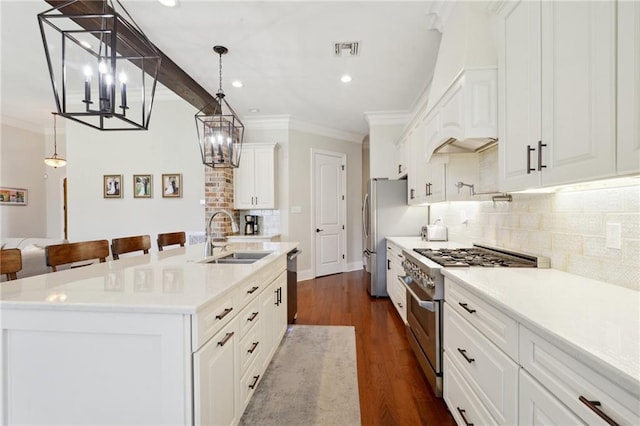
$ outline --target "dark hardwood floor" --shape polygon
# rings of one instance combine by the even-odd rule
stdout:
[[[366,291],[363,271],[357,271],[323,277],[298,283],[298,311],[296,324],[315,325],[351,325],[355,327],[361,416],[362,425],[456,425],[447,409],[443,400],[435,397],[423,376],[406,338],[404,324],[388,298],[371,298]]]

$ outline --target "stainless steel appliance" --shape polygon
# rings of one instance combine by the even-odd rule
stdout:
[[[288,324],[292,324],[295,322],[297,315],[297,258],[302,252],[301,250],[295,249],[287,253],[287,314]]]
[[[483,245],[474,244],[473,247],[454,249],[415,249],[411,251],[402,250],[405,257],[403,264],[406,276],[398,277],[405,286],[407,293],[407,337],[421,367],[436,396],[442,397],[442,304],[444,300],[444,278],[441,272],[442,268],[457,267],[529,267],[548,268],[550,263],[548,258],[535,256]]]
[[[426,207],[411,207],[407,205],[407,180],[369,179],[367,187],[362,212],[364,247],[363,257],[364,268],[366,275],[368,293],[372,296],[381,297],[388,296],[386,289],[386,236],[414,236],[419,234],[422,225],[428,222],[428,211]]]

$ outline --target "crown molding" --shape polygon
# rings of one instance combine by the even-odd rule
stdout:
[[[258,116],[247,118],[243,118],[242,121],[246,128],[258,130],[290,130],[290,123],[291,119],[289,115],[264,115],[262,116]]]
[[[405,125],[409,120],[411,116],[410,112],[406,111],[377,111],[375,112],[365,112],[364,115],[367,122],[370,126],[385,125]]]

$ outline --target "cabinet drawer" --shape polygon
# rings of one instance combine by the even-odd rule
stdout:
[[[241,338],[245,336],[249,330],[250,330],[259,322],[260,318],[260,304],[259,299],[256,299],[243,309],[239,315],[238,319],[240,330],[240,334]]]
[[[259,277],[259,281],[265,287],[281,274],[280,273],[286,270],[286,255],[281,255],[281,259],[273,262],[269,265],[264,268],[260,273]]]
[[[248,367],[254,360],[258,358],[263,345],[260,343],[260,327],[254,327],[240,342],[239,350],[240,362],[240,374],[242,375],[246,372]]]
[[[227,294],[221,297],[213,303],[206,307],[201,311],[197,313],[195,321],[195,327],[193,327],[192,349],[194,352],[199,348],[233,318],[237,313],[236,296],[237,292],[232,290]]]
[[[519,425],[523,426],[534,425],[583,425],[583,422],[554,396],[550,393],[525,371],[521,368],[519,380]]]
[[[498,425],[482,403],[469,387],[462,375],[450,358],[448,354],[445,354],[444,358],[443,375],[443,396],[448,407],[454,418],[459,425],[471,424],[478,425]]]
[[[445,299],[447,303],[472,324],[490,340],[514,360],[518,361],[518,323],[513,319],[466,290],[451,280],[445,277]]]
[[[259,369],[259,362],[255,362],[250,365],[248,369],[244,375],[242,375],[240,386],[240,404],[241,412],[245,412],[244,411],[257,387],[262,378],[262,374]]]
[[[249,302],[255,298],[265,288],[266,282],[260,280],[262,274],[253,274],[246,280],[242,283],[238,289],[238,299],[239,307],[245,306]]]
[[[597,414],[595,410],[605,414],[618,424],[640,425],[640,401],[637,395],[633,395],[564,351],[520,324],[520,343],[521,365],[537,380],[584,421],[589,424],[606,424],[601,416]],[[587,406],[588,401],[598,401],[600,405],[592,408]],[[582,396],[585,402],[580,401]]]
[[[388,241],[387,242],[387,259],[391,261],[392,263],[400,265],[404,259],[404,257],[402,254],[402,249],[394,244]]]
[[[494,345],[445,302],[443,331],[445,353],[449,355],[450,359],[459,369],[479,398],[483,402],[494,419],[500,424],[517,424],[517,409],[518,365]]]

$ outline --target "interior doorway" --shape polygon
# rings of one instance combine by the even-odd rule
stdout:
[[[313,190],[312,198],[314,215],[313,219],[314,261],[314,277],[344,272],[346,261],[346,205],[347,201],[346,186],[346,154],[327,151],[312,150],[313,178],[312,186]]]

